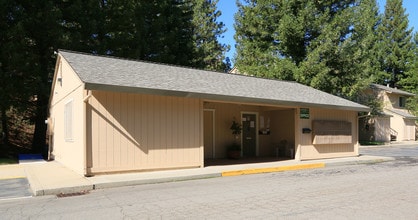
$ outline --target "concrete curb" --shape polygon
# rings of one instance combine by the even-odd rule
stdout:
[[[261,168],[251,169],[238,170],[228,171],[222,172],[222,177],[231,176],[245,175],[252,174],[268,173],[275,172],[291,171],[295,170],[310,169],[321,168],[325,167],[325,163],[312,163],[310,164],[306,164],[290,165],[274,167]]]
[[[93,189],[102,189],[119,187],[140,185],[149,184],[156,184],[161,183],[183,181],[203,179],[213,178],[234,176],[266,173],[277,172],[291,171],[307,169],[312,169],[321,168],[325,167],[325,163],[308,163],[306,164],[285,165],[276,167],[256,168],[243,169],[226,171],[213,172],[202,174],[197,174],[178,176],[165,177],[151,178],[115,181],[92,179],[89,180],[93,183]]]
[[[62,194],[73,193],[84,191],[88,191],[93,190],[93,184],[85,184],[81,185],[77,184],[73,186],[57,187],[49,187],[45,186],[37,179],[35,175],[31,175],[29,171],[27,177],[30,184],[29,185],[33,195],[35,196],[54,195]]]
[[[150,184],[154,184],[170,182],[184,181],[193,180],[204,179],[221,177],[221,173],[212,173],[210,174],[200,174],[184,176],[180,176],[161,178],[137,179],[139,180],[117,181],[99,182],[93,183],[93,189],[102,189],[119,187],[130,186],[141,185]]]
[[[396,159],[392,157],[372,157],[368,156],[363,158],[339,159],[336,161],[318,161],[309,163],[301,162],[302,163],[277,165],[272,164],[263,166],[244,166],[227,169],[227,167],[223,168],[210,168],[206,169],[167,171],[161,173],[123,174],[107,175],[91,177],[84,177],[69,170],[58,163],[44,164],[25,166],[25,172],[30,184],[30,187],[34,196],[56,195],[77,193],[100,189],[149,184],[155,184],[168,182],[185,181],[212,178],[234,176],[256,174],[278,172],[302,170],[351,165],[380,163]],[[51,176],[52,172],[60,175]]]
[[[74,186],[58,188],[42,189],[37,188],[39,189],[32,190],[34,195],[34,196],[38,196],[53,195],[66,194],[77,193],[85,191],[90,191],[94,189],[92,184],[89,185],[75,186]]]

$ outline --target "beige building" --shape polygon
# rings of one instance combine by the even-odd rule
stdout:
[[[203,167],[208,159],[225,158],[228,146],[234,143],[240,144],[240,157],[269,157],[281,159],[285,158],[298,160],[358,156],[358,111],[369,111],[368,107],[331,95],[297,83],[230,74],[137,61],[84,54],[73,52],[59,51],[57,60],[49,105],[49,113],[50,157],[81,174],[90,175],[101,173]],[[230,128],[233,120],[243,127],[238,135],[233,135]]]
[[[360,125],[360,140],[373,141],[377,141],[389,143],[391,141],[412,141],[416,140],[416,121],[418,118],[410,113],[405,107],[406,101],[409,97],[413,97],[415,94],[411,93],[387,86],[384,86],[376,84],[372,84],[366,93],[381,101],[383,106],[383,112],[378,116],[366,117],[359,121]]]

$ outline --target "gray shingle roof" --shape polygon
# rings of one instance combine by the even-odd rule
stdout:
[[[396,88],[392,88],[390,87],[377,84],[372,84],[369,86],[373,89],[383,90],[388,92],[391,93],[403,95],[408,96],[415,96],[415,94],[404,91]]]
[[[418,119],[418,117],[403,111],[392,109],[384,109],[391,113],[397,114],[398,115],[406,119],[410,119],[414,120]]]
[[[123,92],[131,92],[162,95],[171,95],[175,96],[200,98],[210,100],[218,100],[234,102],[244,102],[292,106],[332,108],[359,111],[369,111],[368,107],[347,100],[312,88],[295,82],[282,81],[209,71],[138,61],[99,56],[66,51],[60,51],[59,53],[71,66],[80,78],[85,84],[85,89],[96,90],[103,90]]]

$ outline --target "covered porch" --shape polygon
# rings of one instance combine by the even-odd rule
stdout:
[[[295,122],[297,109],[292,107],[265,105],[260,105],[244,103],[231,103],[211,101],[204,101],[203,105],[204,149],[204,162],[205,166],[212,165],[221,165],[245,163],[270,162],[284,160],[289,160],[294,158],[295,150]],[[239,153],[239,159],[228,159],[228,151],[232,146],[240,146]],[[233,134],[231,127],[233,120],[241,126],[241,132],[238,134]]]

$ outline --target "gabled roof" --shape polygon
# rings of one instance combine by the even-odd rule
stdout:
[[[309,87],[295,82],[281,81],[210,71],[139,61],[85,54],[67,51],[58,51],[62,58],[65,59],[84,83],[86,89],[93,90],[101,90],[123,92],[130,92],[161,95],[168,95],[184,97],[191,97],[212,100],[280,105],[307,107],[316,107],[340,109],[358,111],[369,111],[368,107]]]
[[[410,119],[414,120],[418,119],[418,117],[413,115],[406,112],[400,111],[401,110],[389,109],[384,109],[391,113],[397,114],[398,115],[405,119]]]
[[[404,91],[396,88],[392,88],[390,87],[377,84],[372,84],[369,86],[373,89],[383,90],[389,93],[400,94],[400,95],[411,96],[415,96],[415,94]]]

